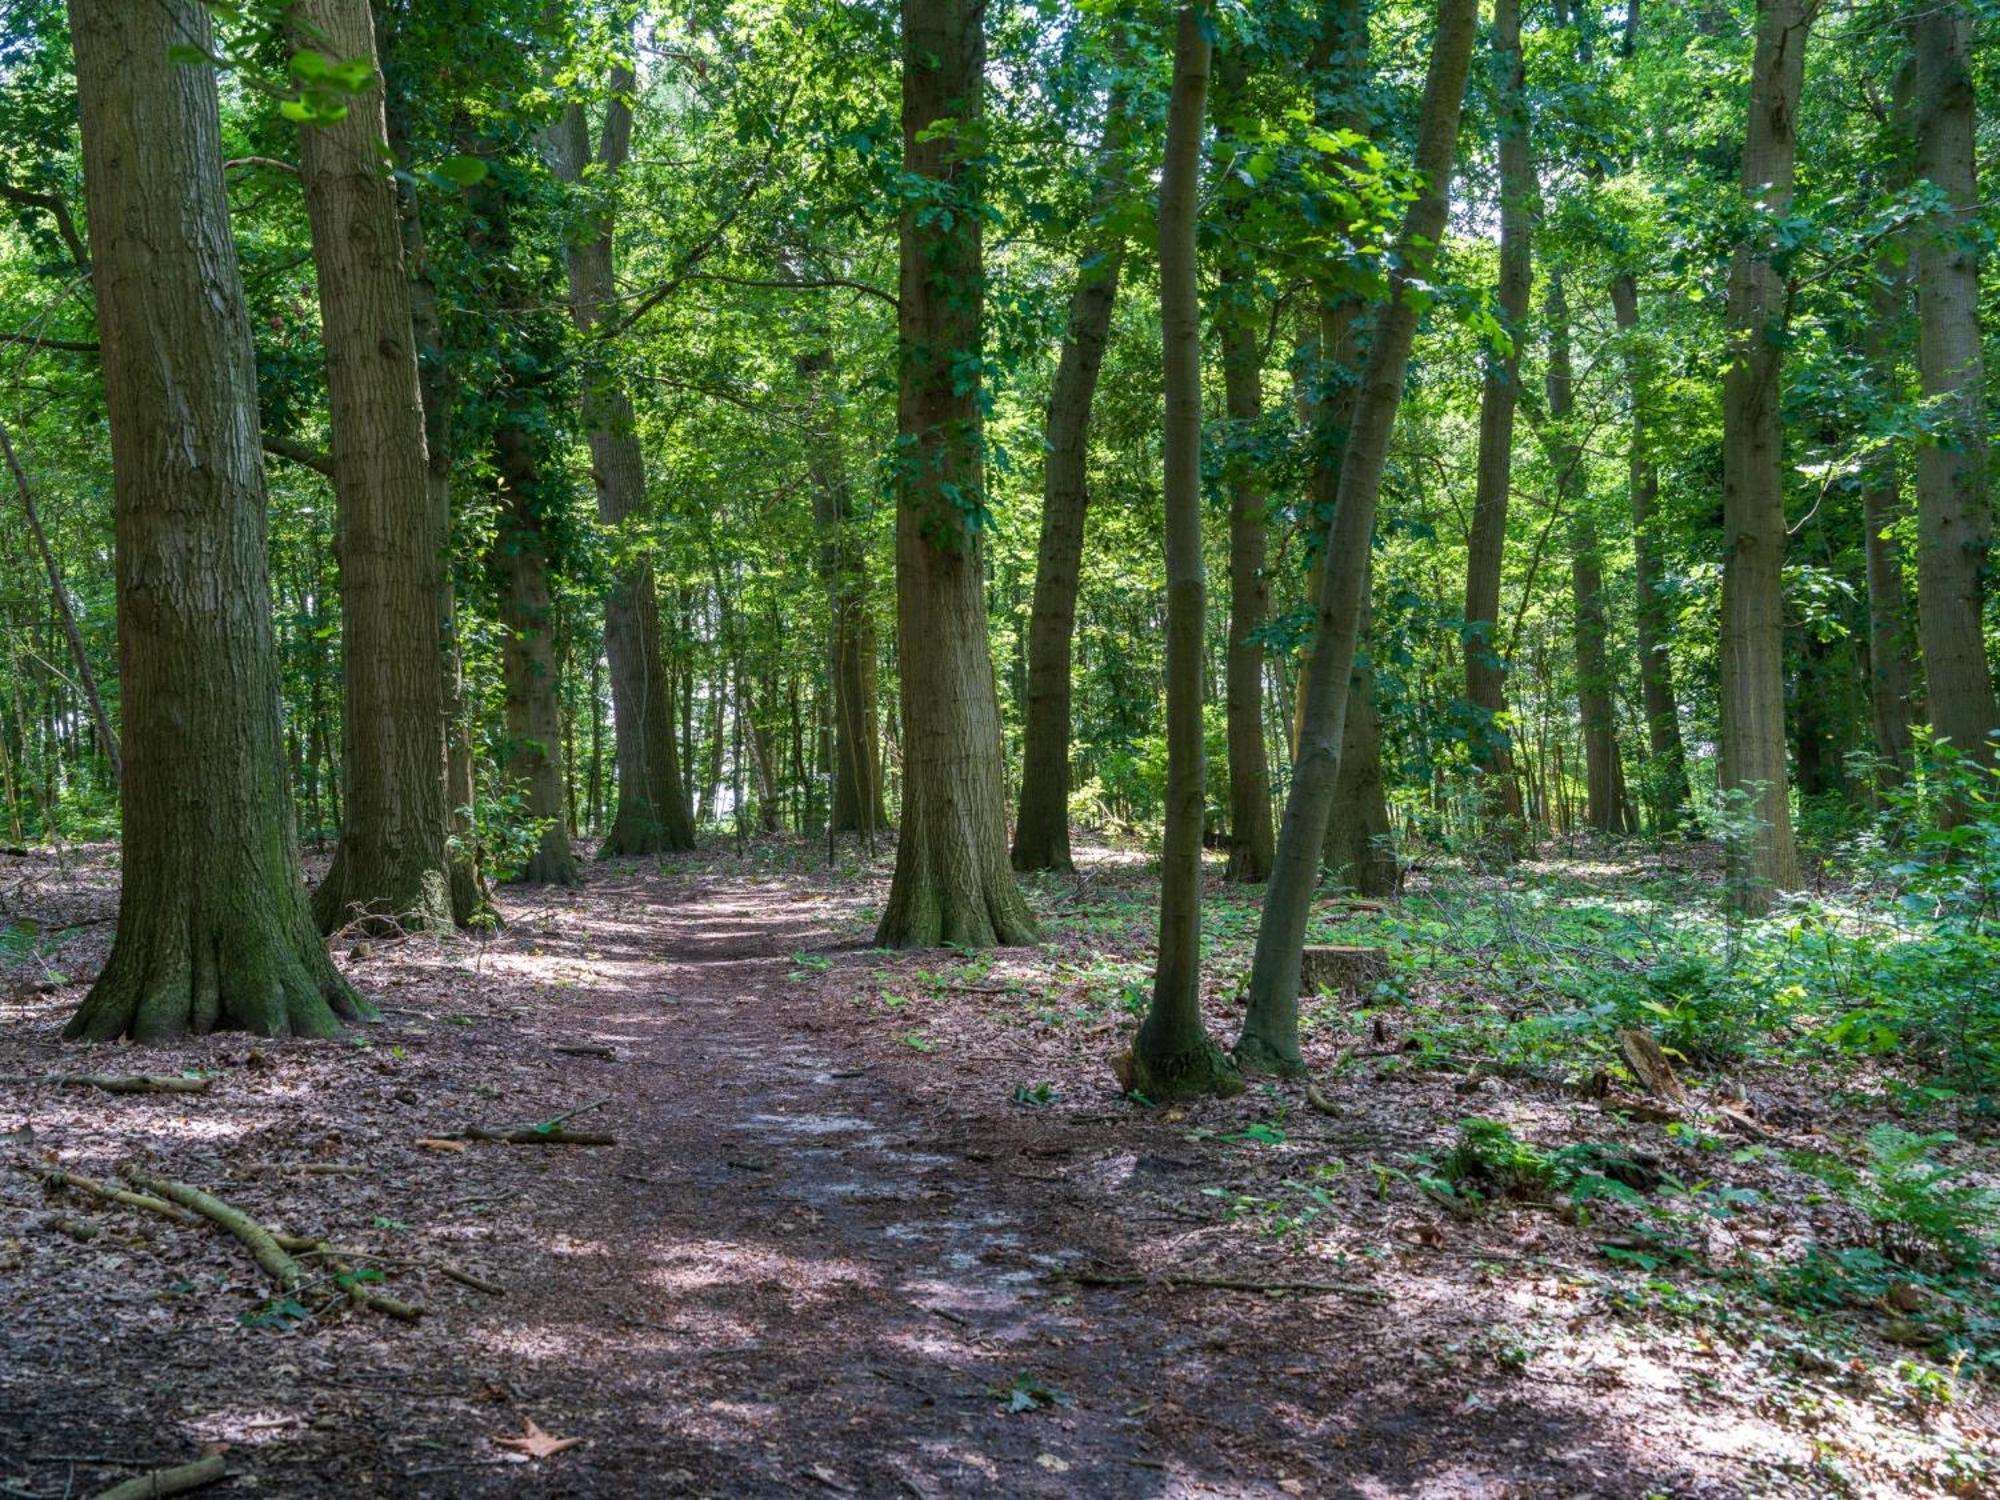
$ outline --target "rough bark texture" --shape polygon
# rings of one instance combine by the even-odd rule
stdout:
[[[1125,253],[1125,235],[1109,230],[1082,260],[1069,307],[1067,330],[1052,386],[1047,417],[1042,520],[1035,588],[1028,637],[1028,672],[1019,803],[1011,860],[1016,870],[1071,869],[1069,838],[1072,643],[1088,493],[1086,475],[1090,413],[1105,351]],[[1108,102],[1093,213],[1102,216],[1124,189],[1123,153],[1129,124],[1123,90],[1114,90]]]
[[[1724,377],[1724,554],[1720,674],[1722,740],[1720,787],[1739,802],[1734,814],[1756,824],[1731,841],[1731,899],[1747,912],[1767,909],[1775,892],[1796,888],[1799,872],[1789,808],[1782,660],[1782,569],[1787,533],[1783,503],[1785,472],[1780,390],[1787,298],[1782,278],[1758,241],[1738,246],[1732,264],[1728,307],[1729,361]],[[1796,164],[1796,126],[1812,0],[1761,0],[1742,173],[1743,192],[1762,214],[1783,214],[1791,200]]]
[[[1910,23],[1914,84],[1912,97],[1917,176],[1942,197],[1949,211],[1917,231],[1914,255],[1918,298],[1918,364],[1931,425],[1916,453],[1919,622],[1933,731],[1959,751],[1991,761],[1994,748],[1989,736],[2000,722],[1982,631],[1983,592],[1991,529],[1987,483],[1988,442],[1979,313],[1981,231],[1975,156],[1975,99],[1971,69],[1974,7],[1965,0],[1935,0],[1920,7]]]
[[[231,1027],[275,1035],[335,1035],[342,1021],[370,1014],[333,968],[313,923],[301,873],[282,758],[279,680],[265,548],[265,503],[253,350],[223,188],[217,89],[212,69],[172,62],[170,47],[210,44],[209,14],[196,0],[77,0],[71,5],[106,403],[111,426],[121,691],[126,729],[122,882],[116,936],[105,969],[64,1033],[71,1038],[152,1040]]]
[[[615,349],[595,331],[615,296],[612,206],[601,197],[586,208],[582,223],[565,244],[572,318],[588,342],[582,370],[582,406],[600,521],[615,537],[613,576],[605,604],[604,648],[611,674],[617,804],[598,857],[641,856],[694,848],[692,821],[682,793],[669,675],[662,643],[656,585],[649,554],[619,533],[646,509],[646,476],[632,402],[614,366]],[[629,155],[632,117],[628,96],[635,82],[628,70],[615,69],[594,160],[598,170],[585,185],[584,170],[593,160],[583,106],[571,103],[548,135],[557,176],[592,195],[610,195]]]
[[[1663,593],[1664,561],[1653,519],[1658,493],[1658,471],[1650,436],[1652,390],[1648,358],[1639,329],[1636,279],[1629,271],[1614,278],[1610,290],[1615,322],[1623,342],[1623,359],[1629,391],[1628,488],[1634,539],[1635,622],[1642,701],[1649,753],[1648,778],[1659,832],[1691,831],[1694,827],[1692,800],[1668,645],[1672,633],[1666,599]]]
[[[1035,926],[1008,866],[1000,716],[986,624],[983,552],[983,436],[975,371],[982,343],[983,271],[979,202],[982,189],[983,0],[904,0],[902,15],[904,167],[955,210],[947,217],[926,204],[907,206],[900,218],[898,455],[896,460],[898,660],[901,672],[903,803],[894,876],[877,935],[884,947],[985,946],[1032,940]]]
[[[1556,505],[1570,514],[1574,645],[1580,715],[1586,759],[1586,822],[1594,831],[1609,834],[1633,833],[1616,729],[1615,686],[1606,643],[1609,631],[1598,530],[1583,472],[1584,448],[1570,428],[1574,391],[1568,307],[1562,271],[1552,271],[1547,298],[1550,351],[1545,387],[1552,433],[1551,456],[1556,467]]]
[[[1380,313],[1348,437],[1329,537],[1300,742],[1253,960],[1245,1025],[1235,1053],[1245,1068],[1296,1073],[1304,1069],[1298,1046],[1297,1005],[1302,947],[1344,741],[1351,674],[1358,646],[1376,506],[1418,317],[1409,285],[1429,275],[1445,222],[1454,149],[1477,20],[1477,0],[1438,0],[1437,23],[1421,112],[1415,165],[1423,184],[1400,229],[1389,301]]]
[[[446,517],[431,503],[410,294],[388,152],[383,90],[378,73],[366,91],[346,96],[344,119],[301,129],[301,173],[314,253],[327,371],[343,639],[342,763],[347,815],[331,866],[313,897],[314,918],[324,933],[354,922],[386,931],[443,929],[453,925],[447,841],[445,709],[438,598],[446,587]],[[291,13],[296,44],[341,59],[376,59],[374,31],[367,0],[300,0]]]
[[[415,159],[408,132],[409,95],[414,82],[394,61],[394,30],[385,24],[385,10],[377,14],[377,37],[385,81],[386,123],[390,150],[400,171],[395,180],[410,302],[426,448],[425,479],[429,506],[448,539],[451,527],[452,411],[457,385],[445,349],[437,289],[430,272],[421,207],[411,173]],[[446,742],[444,797],[447,814],[447,862],[453,920],[462,926],[478,919],[495,924],[499,919],[484,874],[472,810],[476,794],[471,722],[453,582],[449,565],[439,570],[437,608],[442,649],[439,661]]]
[[[1165,154],[1159,199],[1160,299],[1165,382],[1164,499],[1167,589],[1166,710],[1168,769],[1162,849],[1160,934],[1151,1005],[1133,1046],[1128,1088],[1155,1100],[1212,1092],[1237,1092],[1242,1086],[1227,1058],[1207,1034],[1200,1013],[1200,885],[1205,794],[1203,713],[1205,610],[1201,501],[1201,358],[1196,223],[1201,173],[1201,137],[1212,50],[1196,8],[1189,4],[1179,10]]]
[[[1497,853],[1520,854],[1526,828],[1504,717],[1506,663],[1501,655],[1498,622],[1512,466],[1513,437],[1519,394],[1520,350],[1528,317],[1532,266],[1531,234],[1535,189],[1520,33],[1520,0],[1496,0],[1493,40],[1500,179],[1500,241],[1496,311],[1512,342],[1505,354],[1488,353],[1481,395],[1474,503],[1468,543],[1464,620],[1466,695],[1475,715],[1474,758],[1482,779],[1484,815]]]
[[[1225,667],[1229,807],[1227,879],[1242,883],[1262,883],[1268,876],[1275,847],[1263,712],[1265,652],[1257,636],[1268,616],[1270,588],[1266,573],[1268,498],[1257,461],[1248,452],[1263,412],[1262,357],[1257,328],[1260,300],[1254,266],[1248,262],[1246,246],[1225,244],[1217,325],[1225,390],[1225,408],[1233,438],[1226,466],[1229,501],[1229,617]],[[1227,123],[1245,86],[1247,65],[1240,50],[1219,59],[1215,89],[1218,115]],[[1246,199],[1234,198],[1226,205],[1232,236],[1239,235]],[[1233,138],[1218,136],[1219,152],[1227,158],[1239,148]]]
[[[1323,856],[1325,867],[1339,883],[1365,896],[1392,894],[1401,880],[1380,757],[1380,730],[1371,668],[1366,653],[1372,584],[1372,560],[1369,577],[1363,580],[1362,621],[1354,666],[1350,675],[1349,698],[1338,771]]]
[[[1901,546],[1894,532],[1904,510],[1898,453],[1886,445],[1872,457],[1862,492],[1867,599],[1870,723],[1883,786],[1899,785],[1913,768],[1912,716],[1914,712],[1917,644],[1910,622]],[[1873,377],[1882,391],[1895,390],[1899,383],[1895,332],[1907,305],[1909,289],[1907,274],[1886,255],[1877,262],[1863,347]]]

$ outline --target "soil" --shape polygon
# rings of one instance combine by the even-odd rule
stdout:
[[[1992,1410],[1977,1390],[1951,1410],[1906,1411],[1852,1372],[1780,1355],[1753,1326],[1650,1312],[1582,1228],[1534,1203],[1501,1203],[1474,1219],[1446,1212],[1392,1167],[1447,1144],[1468,1112],[1672,1151],[1660,1133],[1533,1082],[1361,1067],[1324,1082],[1324,1113],[1292,1085],[1186,1109],[1148,1109],[1120,1096],[1107,1064],[1130,1020],[1079,1004],[1091,893],[1144,877],[1107,854],[1081,882],[1036,889],[1050,942],[993,956],[884,954],[868,947],[885,861],[820,871],[810,846],[780,845],[666,863],[597,866],[581,892],[503,892],[509,925],[494,937],[341,944],[342,964],[385,1017],[345,1043],[261,1042],[237,1034],[151,1049],[65,1047],[58,1033],[108,943],[116,880],[113,850],[0,861],[0,927],[13,922],[0,1029],[0,1494],[54,1500],[220,1448],[233,1477],[210,1493],[416,1497],[802,1495],[1618,1497],[1937,1493],[1990,1442]],[[277,1227],[366,1248],[394,1293],[428,1309],[414,1327],[306,1295],[293,1321],[240,1244],[215,1231],[45,1188],[49,1167],[109,1180],[126,1164],[204,1187]],[[61,1072],[211,1073],[206,1094],[116,1095],[40,1082]],[[596,1100],[566,1128],[616,1136],[608,1146],[437,1141],[469,1127],[541,1123]],[[1318,1186],[1310,1225],[1273,1223],[1276,1183]],[[528,1423],[576,1445],[538,1459],[496,1445]],[[1232,998],[1217,982],[1210,1027],[1233,1034]],[[443,1262],[504,1288],[496,1297],[444,1277]],[[1241,1291],[1172,1282],[1187,1275],[1270,1285]],[[1316,1035],[1310,1055],[1323,1068],[1341,1039]]]

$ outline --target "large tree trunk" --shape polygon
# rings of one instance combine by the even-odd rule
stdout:
[[[628,68],[615,67],[590,180],[584,181],[585,168],[593,163],[584,107],[571,103],[548,135],[554,169],[561,179],[600,199],[586,207],[580,232],[569,237],[565,249],[573,320],[588,342],[582,366],[582,407],[601,524],[614,535],[614,572],[605,605],[605,651],[611,670],[618,805],[598,857],[640,856],[694,848],[692,821],[682,795],[669,675],[662,647],[656,586],[648,551],[621,534],[645,509],[646,479],[632,402],[615,368],[615,346],[597,327],[617,295],[613,253],[613,208],[607,200],[628,158],[632,124],[629,95],[636,83]]]
[[[344,96],[345,116],[301,130],[301,173],[314,253],[327,370],[344,656],[342,731],[348,814],[331,866],[313,897],[314,917],[324,933],[355,921],[380,931],[441,929],[453,926],[447,839],[445,707],[438,599],[446,587],[446,517],[434,507],[426,480],[426,438],[419,390],[410,291],[388,154],[384,98],[378,74],[364,92]],[[367,0],[300,0],[291,14],[297,44],[340,59],[377,60]]]
[[[1967,0],[1927,0],[1909,23],[1915,73],[1913,96],[1917,175],[1950,206],[1939,222],[1920,227],[1916,240],[1919,364],[1923,394],[1935,418],[1916,451],[1919,622],[1933,731],[1960,752],[1991,762],[1995,746],[1988,737],[2000,723],[1982,632],[1984,579],[1991,529],[1987,483],[1988,441],[1979,314],[1981,227],[1975,156],[1976,117],[1972,75],[1973,7]]]
[[[1090,416],[1116,300],[1126,243],[1124,233],[1109,228],[1079,266],[1046,418],[1043,508],[1035,588],[1028,635],[1028,667],[1019,804],[1011,860],[1016,870],[1070,869],[1069,814],[1073,637],[1088,494],[1086,475]],[[1124,156],[1129,120],[1124,90],[1114,87],[1107,105],[1092,214],[1103,216],[1125,188]]]
[[[1166,660],[1168,770],[1162,850],[1159,944],[1151,1005],[1132,1049],[1127,1089],[1157,1100],[1210,1092],[1241,1092],[1241,1080],[1204,1028],[1201,1011],[1200,928],[1201,860],[1205,799],[1203,699],[1205,612],[1201,499],[1201,348],[1196,243],[1203,121],[1211,52],[1197,7],[1180,8],[1159,205],[1160,298],[1165,381],[1164,496],[1167,603]]]
[[[1496,0],[1493,44],[1500,176],[1500,236],[1497,314],[1511,342],[1503,354],[1488,353],[1481,395],[1474,504],[1468,544],[1463,633],[1466,692],[1476,719],[1471,749],[1481,780],[1485,817],[1495,850],[1510,857],[1523,851],[1525,825],[1504,716],[1506,663],[1502,657],[1498,623],[1522,345],[1528,315],[1532,271],[1531,230],[1535,190],[1520,33],[1520,0]]]
[[[445,348],[437,288],[430,270],[421,208],[412,173],[416,159],[409,137],[409,94],[414,81],[393,60],[395,32],[384,24],[385,11],[377,14],[377,39],[383,70],[388,144],[398,171],[394,176],[409,294],[426,449],[425,480],[429,506],[448,539],[451,529],[452,413],[457,387]],[[478,918],[493,924],[500,920],[484,875],[473,813],[476,794],[472,723],[451,569],[448,563],[439,571],[437,602],[442,702],[445,725],[444,801],[447,813],[447,862],[453,920],[462,927]]]
[[[1429,276],[1446,220],[1455,143],[1477,21],[1477,0],[1438,0],[1437,21],[1421,114],[1415,164],[1422,183],[1400,230],[1388,303],[1380,313],[1349,433],[1327,545],[1302,734],[1260,926],[1250,982],[1246,1023],[1235,1054],[1245,1068],[1300,1073],[1297,1008],[1303,942],[1343,747],[1352,671],[1358,647],[1376,506],[1418,317],[1412,284]]]
[[[372,1014],[336,973],[313,923],[301,871],[283,762],[279,675],[265,547],[265,502],[254,357],[222,179],[218,95],[213,70],[175,61],[177,47],[210,48],[210,16],[196,0],[75,0],[71,6],[106,404],[111,427],[121,688],[126,730],[122,875],[116,938],[102,974],[64,1032],[69,1038],[154,1040],[230,1027],[274,1035],[335,1035],[342,1021]]]
[[[1903,510],[1898,453],[1886,444],[1872,457],[1863,485],[1863,533],[1867,594],[1870,722],[1879,765],[1879,785],[1896,787],[1908,777],[1913,765],[1912,723],[1917,645],[1910,623],[1900,543],[1894,533]],[[1892,392],[1900,385],[1895,331],[1902,318],[1909,292],[1907,274],[1886,254],[1877,261],[1863,346],[1873,380],[1881,392]]]
[[[1594,831],[1609,834],[1630,834],[1629,809],[1616,730],[1615,687],[1606,644],[1609,628],[1597,526],[1583,472],[1584,446],[1568,426],[1573,415],[1574,380],[1571,357],[1569,315],[1562,272],[1552,270],[1547,299],[1550,351],[1545,387],[1552,432],[1551,455],[1555,468],[1555,504],[1571,514],[1573,629],[1579,706],[1586,761],[1586,821]]]
[[[1265,653],[1258,635],[1268,616],[1270,589],[1265,570],[1269,503],[1255,451],[1256,431],[1263,412],[1262,357],[1257,328],[1261,299],[1247,246],[1227,242],[1223,248],[1220,304],[1216,321],[1225,386],[1225,408],[1232,436],[1224,459],[1229,497],[1229,617],[1225,664],[1229,805],[1228,880],[1261,884],[1269,875],[1274,840],[1263,711]],[[1225,55],[1217,66],[1216,97],[1218,117],[1229,121],[1246,85],[1247,64],[1239,51]],[[1239,237],[1247,199],[1231,198],[1225,208],[1232,238]],[[1218,137],[1218,155],[1231,156],[1241,144],[1227,135]]]
[[[1787,304],[1784,282],[1761,243],[1744,243],[1735,250],[1728,296],[1729,361],[1724,378],[1724,555],[1721,645],[1721,791],[1735,802],[1731,818],[1749,821],[1731,840],[1731,900],[1746,912],[1764,911],[1775,892],[1796,888],[1799,873],[1789,807],[1782,665],[1782,569],[1787,533],[1783,502],[1785,470],[1780,387]],[[1742,173],[1743,194],[1765,214],[1783,214],[1790,204],[1796,167],[1796,125],[1813,0],[1761,0]]]
[[[883,947],[986,946],[1032,940],[1035,926],[1008,866],[1001,726],[985,613],[983,442],[977,372],[983,340],[982,183],[983,0],[904,0],[902,11],[904,170],[927,189],[901,213],[897,491],[898,660],[901,673],[903,800],[895,871],[876,940]]]
[[[1610,290],[1615,322],[1622,338],[1631,423],[1628,439],[1628,482],[1634,545],[1635,618],[1642,706],[1646,722],[1649,756],[1648,779],[1656,804],[1657,829],[1661,832],[1691,831],[1694,826],[1692,801],[1668,645],[1672,630],[1662,586],[1665,566],[1653,515],[1658,497],[1658,468],[1651,449],[1650,424],[1653,393],[1649,360],[1640,335],[1636,280],[1630,272],[1615,276]]]

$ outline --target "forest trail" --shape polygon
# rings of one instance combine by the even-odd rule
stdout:
[[[1396,1165],[1448,1138],[1470,1105],[1450,1076],[1386,1073],[1329,1085],[1335,1116],[1298,1111],[1286,1091],[1254,1090],[1243,1101],[1141,1110],[1119,1097],[1104,1056],[1117,1045],[1117,1016],[1078,1018],[1074,977],[1082,950],[1056,924],[1089,900],[1123,914],[1113,863],[1039,897],[1052,940],[978,959],[871,949],[884,870],[816,868],[810,850],[595,868],[582,892],[506,891],[509,925],[488,940],[378,944],[343,957],[385,1018],[347,1043],[256,1043],[240,1034],[149,1050],[147,1071],[200,1069],[215,1080],[203,1096],[104,1096],[35,1085],[0,1096],[0,1480],[11,1496],[88,1494],[144,1466],[187,1462],[204,1443],[265,1495],[1718,1497],[1810,1492],[1811,1434],[1772,1420],[1767,1391],[1793,1389],[1794,1375],[1738,1363],[1725,1390],[1701,1331],[1665,1333],[1623,1312],[1614,1285],[1591,1269],[1589,1236],[1529,1205],[1442,1217],[1403,1186]],[[335,1308],[291,1327],[237,1244],[203,1229],[69,1199],[51,1203],[35,1163],[108,1179],[127,1163],[206,1186],[276,1226],[363,1246],[430,1315],[413,1328]],[[70,928],[61,989],[15,989],[0,1027],[0,1073],[132,1067],[124,1048],[73,1049],[55,1038],[107,932],[113,870],[85,860],[31,898]],[[616,1135],[606,1148],[425,1145],[463,1124],[544,1120],[599,1099],[571,1128]],[[1162,1274],[1343,1284],[1357,1295],[1279,1295],[1161,1284]],[[1313,1237],[1274,1233],[1266,1215],[1290,1187],[1313,1187]],[[533,1462],[496,1441],[535,1424],[581,1442]],[[1511,1094],[1510,1114],[1574,1131],[1569,1105]],[[435,1272],[440,1262],[474,1270],[506,1289],[486,1297]],[[48,1231],[58,1208],[102,1232],[87,1244]],[[1905,1438],[1856,1408],[1854,1444]],[[1081,1285],[1066,1275],[1148,1276],[1152,1284]]]

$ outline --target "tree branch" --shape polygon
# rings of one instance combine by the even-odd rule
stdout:
[[[333,475],[333,462],[329,454],[292,439],[266,434],[260,439],[264,451],[313,470],[331,479]]]

